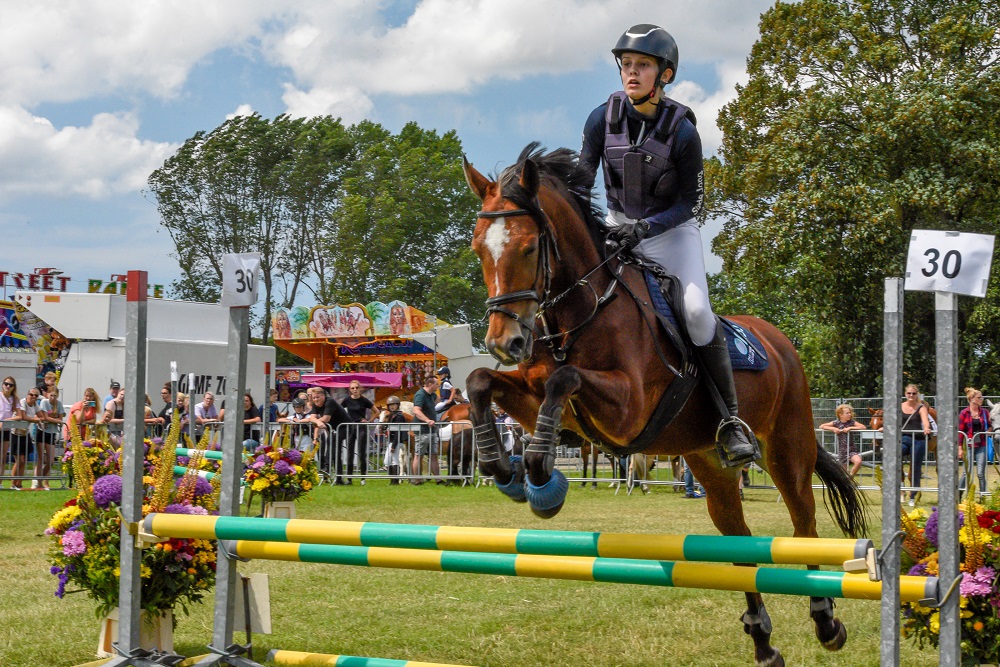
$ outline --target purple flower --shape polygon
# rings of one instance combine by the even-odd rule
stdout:
[[[102,508],[107,508],[110,503],[121,504],[122,500],[123,483],[121,477],[117,475],[105,475],[95,480],[93,487],[93,495],[95,504]]]
[[[50,573],[54,575],[61,573],[64,569],[58,566],[51,566],[50,569]]]
[[[284,457],[292,463],[295,464],[299,464],[302,459],[302,452],[294,449],[284,451]]]
[[[212,484],[206,478],[199,476],[195,482],[194,493],[195,498],[211,494],[213,490]]]
[[[938,546],[938,508],[935,506],[932,510],[925,524],[924,536],[930,544],[937,548]]]
[[[208,513],[206,509],[202,507],[175,503],[167,506],[164,509],[164,513],[193,515],[207,515]]]
[[[79,531],[69,531],[63,535],[62,540],[63,554],[70,557],[85,554],[87,549],[83,533]]]
[[[257,456],[254,463],[258,463],[263,465],[267,464],[270,460],[270,458],[266,455],[262,454],[258,456]]]
[[[913,576],[927,576],[926,564],[922,563],[917,563],[908,571],[908,575]]]
[[[996,572],[991,566],[982,566],[974,574],[965,576],[960,585],[960,593],[964,596],[989,596],[993,591],[993,583],[996,576]]]
[[[280,476],[284,476],[292,474],[293,470],[292,466],[288,462],[283,459],[279,459],[274,465],[274,471]]]

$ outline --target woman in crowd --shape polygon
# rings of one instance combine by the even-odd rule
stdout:
[[[79,429],[81,437],[86,439],[88,434],[88,427],[92,427],[96,422],[98,413],[103,406],[99,406],[98,402],[99,398],[94,388],[88,387],[84,392],[83,399],[74,404],[70,409],[70,415],[74,418]],[[68,426],[64,432],[64,437],[67,442],[70,440]]]
[[[32,487],[36,489],[36,485],[45,490],[50,490],[46,478],[51,475],[52,464],[55,459],[55,454],[59,433],[63,426],[63,421],[66,415],[65,409],[59,398],[59,387],[50,386],[46,397],[41,402],[41,410],[45,413],[44,423],[40,425],[36,437],[36,453],[35,476],[43,479],[33,482]]]
[[[0,391],[0,421],[23,420],[24,416],[19,405],[16,382],[12,376],[6,376],[2,382],[2,391]],[[8,452],[11,446],[12,438],[12,430],[5,426],[0,433],[0,477],[5,472]],[[19,488],[19,484],[14,482],[14,488]]]
[[[970,387],[966,387],[965,392],[969,405],[958,414],[958,429],[961,434],[958,440],[958,456],[961,461],[967,448],[970,453],[978,476],[980,493],[988,491],[986,475],[987,453],[987,441],[985,435],[976,435],[990,432],[991,428],[990,414],[983,406],[983,395],[980,390]],[[959,485],[960,492],[966,488],[966,474],[964,466]]]
[[[14,437],[12,441],[12,453],[15,458],[11,476],[16,477],[26,476],[27,468],[26,464],[28,452],[33,446],[32,432],[36,426],[42,423],[46,414],[41,410],[40,391],[35,386],[27,391],[25,398],[21,399],[19,405],[24,420],[32,425],[25,428],[15,430]],[[18,490],[22,489],[22,482],[18,480],[11,483],[13,488]]]
[[[932,431],[927,407],[920,398],[918,385],[910,384],[905,387],[905,399],[900,406],[899,427],[901,435],[902,451],[902,456],[911,455],[910,482],[910,487],[919,487],[921,483],[922,469],[926,454],[927,437]],[[914,506],[919,492],[911,489],[910,494],[909,506]]]

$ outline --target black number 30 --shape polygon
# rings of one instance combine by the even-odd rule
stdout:
[[[951,250],[945,253],[940,267],[943,276],[949,279],[955,278],[961,270],[962,258],[961,254],[956,250]],[[938,260],[941,255],[940,251],[935,248],[930,248],[923,254],[928,257],[928,267],[921,270],[922,274],[927,277],[933,277],[937,272],[939,267]]]
[[[237,282],[237,293],[242,293],[253,290],[253,283],[254,277],[252,272],[241,269],[237,269],[235,273]]]

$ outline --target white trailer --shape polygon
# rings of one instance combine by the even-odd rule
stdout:
[[[19,303],[72,342],[59,381],[63,402],[68,405],[81,399],[85,389],[92,386],[101,398],[106,395],[111,381],[125,382],[125,297],[107,294],[60,294],[18,291],[15,298]],[[228,309],[218,305],[150,298],[147,310],[147,334],[146,393],[150,395],[154,411],[163,406],[158,401],[160,389],[170,378],[170,361],[176,361],[180,379],[180,391],[194,395],[196,400],[207,390],[224,397],[229,370],[227,366]],[[263,401],[265,388],[265,369],[270,368],[268,386],[274,387],[275,349],[269,346],[250,345],[248,349],[247,386],[257,404]],[[189,376],[194,373],[194,387],[189,386]]]

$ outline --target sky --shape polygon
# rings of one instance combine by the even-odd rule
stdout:
[[[148,176],[197,131],[210,131],[237,114],[309,116],[331,114],[350,124],[367,119],[397,132],[409,121],[441,133],[455,129],[471,162],[484,174],[511,165],[525,144],[537,140],[550,149],[565,146],[578,149],[585,117],[621,85],[610,50],[628,26],[652,22],[671,31],[679,46],[678,76],[666,93],[696,110],[706,157],[716,153],[722,138],[715,121],[721,107],[736,96],[736,85],[746,81],[746,59],[758,35],[759,15],[773,3],[760,0],[423,0],[83,0],[79,2],[0,0],[0,271],[28,273],[40,267],[61,268],[71,291],[86,291],[87,279],[103,279],[132,270],[148,270],[150,283],[168,284],[180,275],[169,235],[160,228],[155,200],[145,187]],[[708,272],[718,272],[722,263],[707,248],[719,225],[709,222],[704,231]]]

